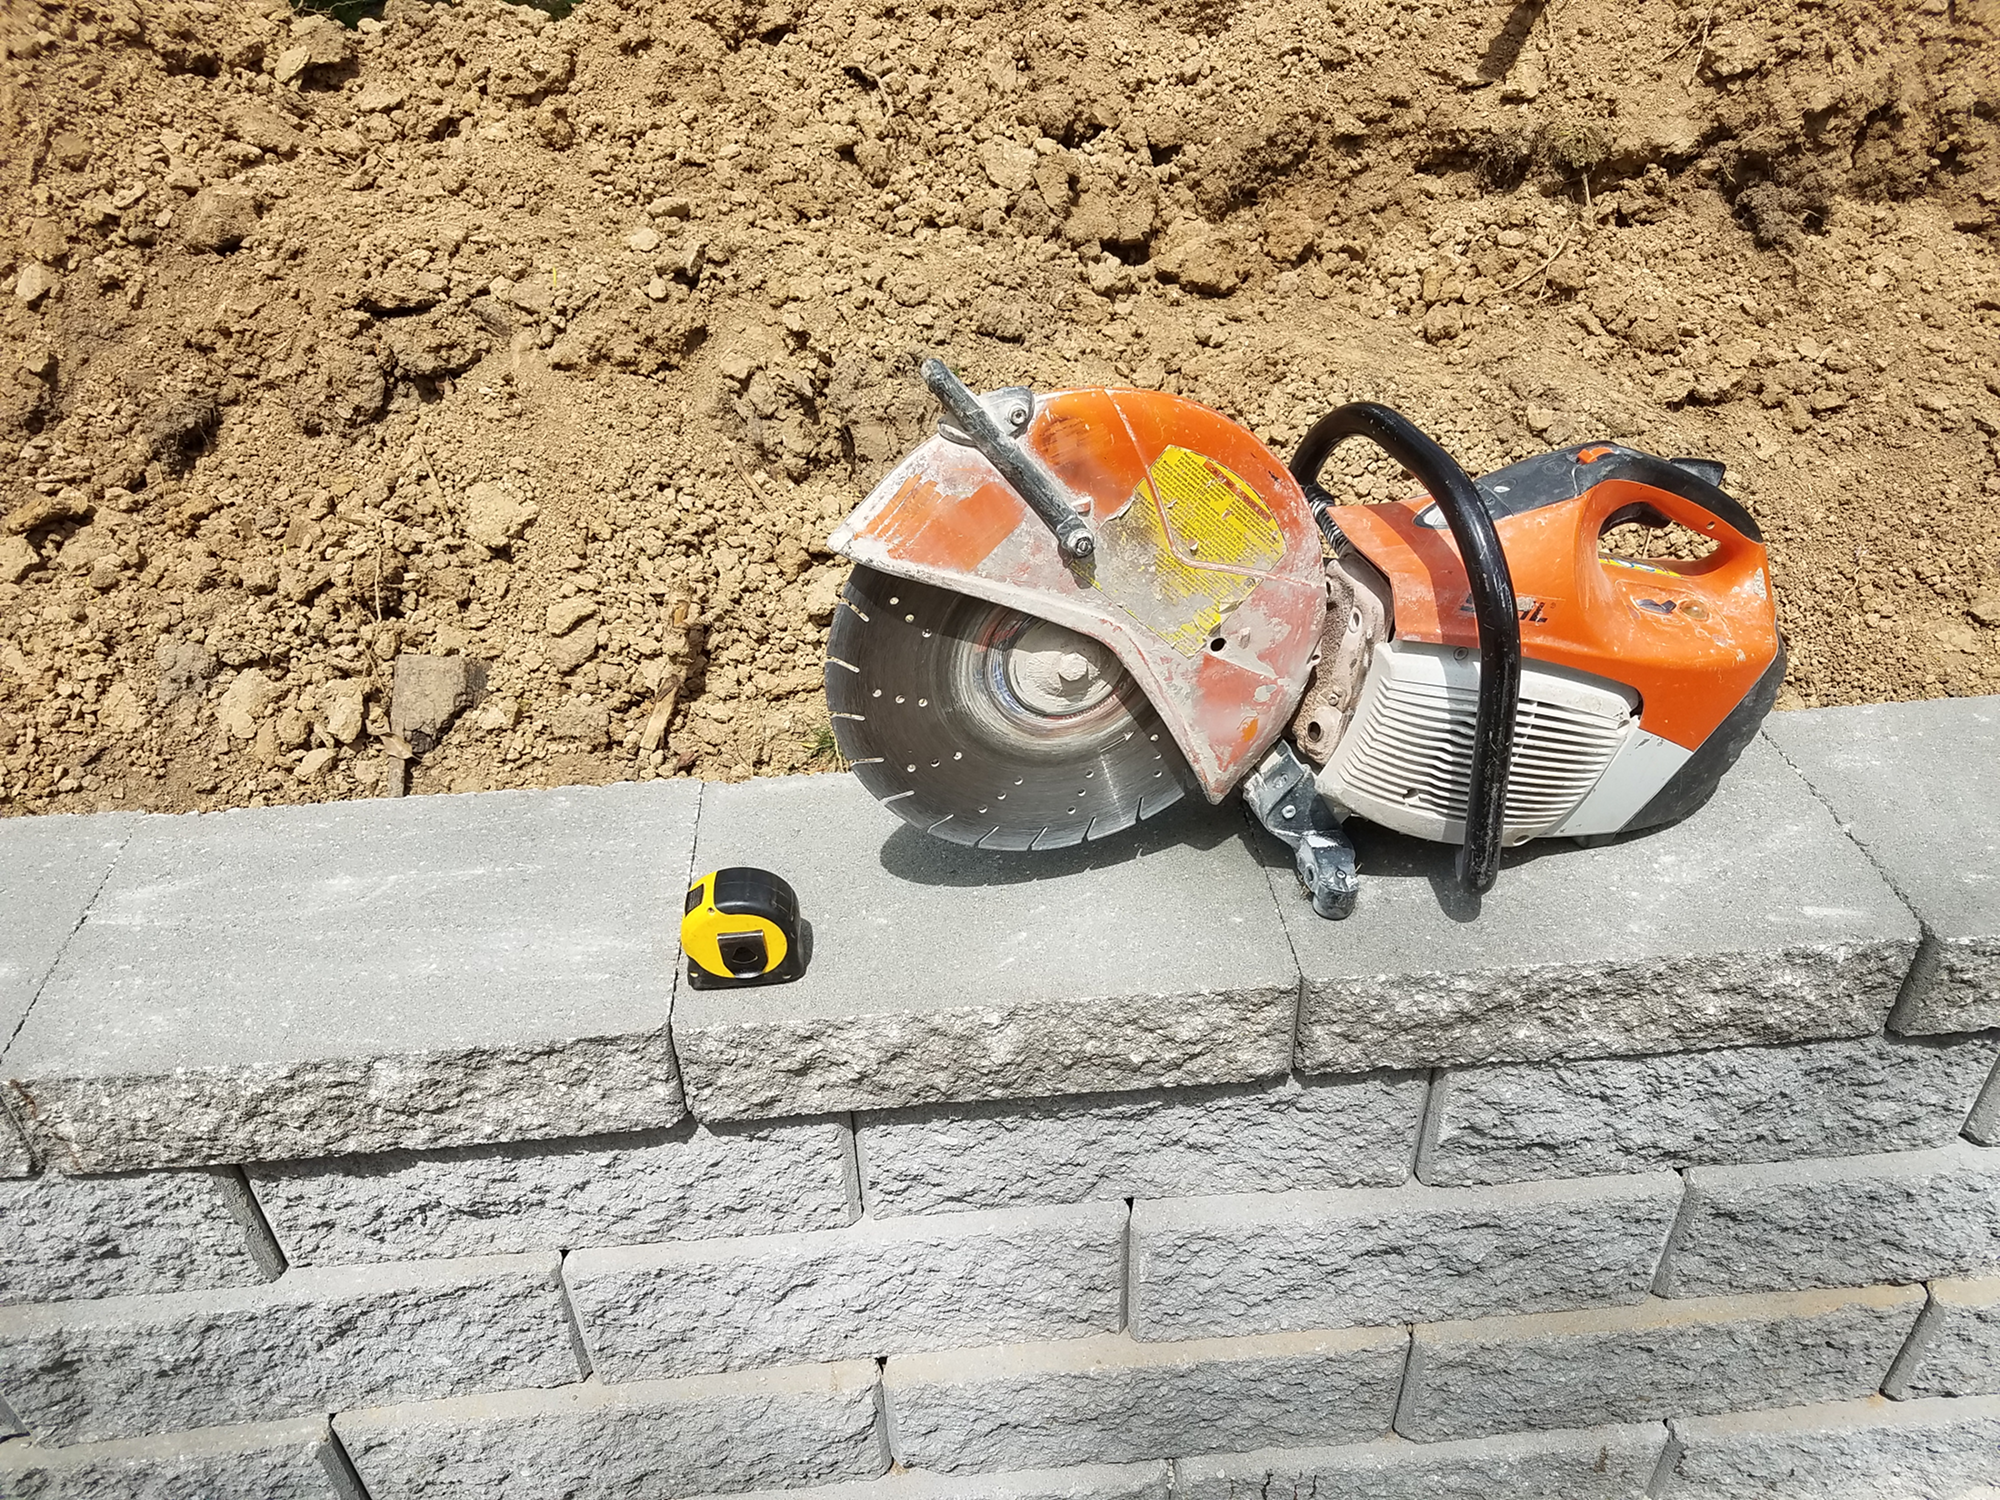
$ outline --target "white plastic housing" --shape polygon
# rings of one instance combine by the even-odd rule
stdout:
[[[1316,782],[1335,809],[1418,837],[1455,843],[1463,840],[1478,697],[1479,654],[1473,650],[1396,640],[1377,646],[1351,723]],[[1618,684],[1542,663],[1525,662],[1522,669],[1520,701],[1505,805],[1504,841],[1510,845],[1553,833],[1578,835],[1617,832],[1687,759],[1688,752],[1639,729],[1637,694]]]

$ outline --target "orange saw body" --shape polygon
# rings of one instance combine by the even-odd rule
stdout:
[[[1213,802],[1239,789],[1253,817],[1290,845],[1317,910],[1341,916],[1354,902],[1353,854],[1341,826],[1352,815],[1460,846],[1459,879],[1474,891],[1491,886],[1500,848],[1537,835],[1599,836],[1672,820],[1702,802],[1768,711],[1784,669],[1764,544],[1753,519],[1718,487],[1721,466],[1597,442],[1542,454],[1474,480],[1400,414],[1364,403],[1340,408],[1311,429],[1289,467],[1237,423],[1181,397],[1135,390],[999,391],[977,398],[935,360],[923,372],[947,413],[939,429],[885,478],[831,538],[856,567],[831,632],[826,684],[837,742],[865,786],[907,820],[941,838],[987,848],[1042,849],[1109,835],[1199,789]],[[1337,506],[1317,478],[1335,444],[1357,435],[1383,447],[1425,486],[1423,497],[1385,505]],[[1607,530],[1628,523],[1683,526],[1715,545],[1700,561],[1611,558],[1600,545]]]

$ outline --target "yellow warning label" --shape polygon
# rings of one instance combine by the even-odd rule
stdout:
[[[1111,566],[1100,572],[1100,587],[1115,593],[1128,613],[1190,657],[1205,649],[1227,610],[1247,596],[1284,555],[1284,536],[1263,502],[1237,475],[1214,460],[1173,445],[1162,452],[1127,507],[1107,531]]]

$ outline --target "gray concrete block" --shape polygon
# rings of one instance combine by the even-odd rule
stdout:
[[[2000,1484],[2000,1397],[1987,1396],[1895,1402],[1880,1398],[1733,1415],[1699,1417],[1673,1423],[1674,1453],[1653,1494],[1666,1500],[1947,1500],[1979,1500],[1993,1491],[1973,1487]]]
[[[1101,1461],[1121,1462],[1244,1449],[1258,1444],[1336,1442],[1378,1437],[1389,1428],[1409,1341],[1401,1327],[1146,1344],[1121,1335],[1000,1348],[965,1349],[889,1360],[884,1371],[885,1409],[892,1453],[902,1465],[941,1470],[1007,1470]]]
[[[1175,1500],[1305,1500],[1322,1495],[1345,1500],[1608,1500],[1640,1500],[1668,1438],[1664,1425],[1647,1424],[1552,1432],[1522,1433],[1464,1441],[1419,1444],[1393,1437],[1372,1443],[1319,1449],[1254,1451],[1181,1460],[1176,1466]]]
[[[1694,1169],[1687,1174],[1688,1198],[1657,1284],[1662,1295],[1675,1296],[1908,1281],[2000,1269],[2000,1152],[1960,1142],[1935,1150],[1753,1166]]]
[[[1775,750],[1753,743],[1704,809],[1677,825],[1590,850],[1553,840],[1510,851],[1494,891],[1475,902],[1452,883],[1453,849],[1354,825],[1364,880],[1356,914],[1341,923],[1324,922],[1301,899],[1288,862],[1269,871],[1304,978],[1297,1065],[1311,1072],[1624,1055],[1865,1035],[1879,1031],[1914,955],[1918,928],[1908,910]]]
[[[666,1127],[685,1113],[668,1034],[677,920],[700,788],[665,782],[539,792],[361,801],[142,819],[91,912],[50,975],[32,1014],[0,1061],[36,1150],[70,1171],[266,1160]]]
[[[1090,1464],[1058,1469],[989,1474],[937,1474],[899,1468],[877,1480],[851,1482],[802,1490],[760,1491],[739,1500],[1171,1500],[1172,1466],[1160,1462],[1133,1464]]]
[[[34,1169],[35,1163],[24,1136],[5,1107],[4,1091],[0,1091],[0,1178],[28,1176]]]
[[[1951,1395],[2000,1394],[2000,1277],[1969,1280],[1937,1280],[1930,1285],[1930,1300],[1883,1387],[1885,1394],[1898,1399]]]
[[[707,787],[696,864],[769,863],[777,849],[816,937],[811,969],[798,983],[751,990],[682,991],[673,1029],[694,1112],[705,1118],[759,1117],[1240,1081],[1287,1072],[1299,977],[1262,873],[1234,811],[1190,805],[1105,841],[1032,855],[981,852],[930,839],[875,803],[850,776],[813,776]]]
[[[2000,1063],[1995,1068],[1974,1104],[1964,1127],[1964,1134],[1976,1143],[1989,1146],[2000,1146]]]
[[[79,926],[140,818],[128,814],[0,818],[0,911],[5,913],[6,941],[0,944],[0,1039],[12,1036],[24,1021],[48,975]]]
[[[889,1464],[877,1414],[877,1371],[872,1363],[852,1362],[610,1386],[592,1380],[550,1392],[518,1390],[339,1413],[334,1426],[370,1496],[424,1496],[428,1500],[484,1500],[517,1493],[588,1500],[777,1488],[790,1490],[828,1480],[880,1474]]]
[[[117,1298],[0,1310],[0,1393],[38,1440],[65,1443],[303,1415],[372,1402],[446,1395],[487,1388],[558,1385],[578,1379],[580,1368],[558,1280],[557,1256],[538,1255],[292,1272],[264,1287]]]
[[[603,1379],[621,1381],[806,1361],[880,1356],[993,1342],[1076,1337],[1120,1327],[1123,1309],[1126,1207],[1119,1203],[862,1221],[847,1229],[575,1252],[564,1263],[564,1276],[595,1371]]]
[[[1948,1043],[1879,1036],[1853,1040],[1556,1063],[1512,1064],[1448,1071],[1435,1087],[1417,1169],[1427,1183],[1451,1185],[1918,1149],[1946,1144],[1959,1134],[1967,1111],[2000,1053],[2000,1037],[1963,1039]]]
[[[0,1182],[0,1305],[216,1286],[254,1285],[271,1279],[283,1266],[269,1252],[257,1225],[245,1222],[242,1185],[234,1169],[200,1169],[73,1178],[56,1173]]]
[[[1400,1434],[1423,1443],[1531,1428],[1567,1428],[1771,1406],[1784,1402],[1839,1400],[1875,1394],[1925,1304],[1919,1287],[1876,1287],[1851,1291],[1768,1294],[1419,1325],[1395,1423]]]
[[[1351,1079],[1293,1081],[1152,1093],[946,1106],[863,1116],[856,1122],[865,1198],[871,1214],[944,1211],[1101,1198],[1202,1195],[1401,1183],[1409,1174],[1417,1125],[1428,1087],[1422,1074],[1382,1073]]]
[[[250,1500],[352,1500],[329,1475],[340,1459],[331,1453],[327,1419],[317,1417],[297,1421],[214,1428],[133,1439],[56,1448],[27,1443],[0,1445],[0,1492],[19,1500]]]
[[[1764,729],[1914,909],[1924,926],[1924,948],[1890,1024],[1907,1033],[1961,1032],[2000,1025],[2000,883],[1993,876],[2000,863],[2000,696],[1884,704],[1773,715]]]
[[[1141,1339],[1173,1339],[1349,1326],[1635,1302],[1645,1296],[1680,1200],[1682,1182],[1672,1174],[1635,1174],[1623,1177],[1470,1189],[1441,1189],[1422,1186],[1139,1202],[1133,1208],[1131,1327]]]
[[[850,1223],[859,1212],[849,1128],[844,1119],[699,1129],[692,1120],[663,1132],[540,1143],[518,1143],[249,1166],[246,1173],[291,1262],[304,1265],[474,1255],[836,1227]]]

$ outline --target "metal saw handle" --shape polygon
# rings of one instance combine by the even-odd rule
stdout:
[[[1417,478],[1445,514],[1467,572],[1481,645],[1479,692],[1464,841],[1455,862],[1458,884],[1477,895],[1493,888],[1504,837],[1505,798],[1519,699],[1522,648],[1511,574],[1492,519],[1472,479],[1444,449],[1399,412],[1376,403],[1360,402],[1341,406],[1318,421],[1302,439],[1290,465],[1323,528],[1331,525],[1331,500],[1316,482],[1326,459],[1344,438],[1367,437]]]
[[[1050,530],[1063,557],[1079,561],[1093,556],[1096,542],[1088,525],[1062,493],[1054,477],[1025,445],[1016,441],[1001,429],[989,411],[940,359],[926,358],[921,368],[922,377],[954,425]]]

